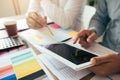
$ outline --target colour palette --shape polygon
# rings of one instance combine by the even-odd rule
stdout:
[[[36,78],[41,76],[41,75],[45,74],[38,62],[36,58],[35,59],[35,55],[33,51],[31,50],[33,49],[26,49],[21,51],[17,53],[15,54],[17,55],[13,55],[11,58],[11,61],[13,65],[14,70],[16,74],[16,76],[17,78],[22,80],[23,78],[25,79],[28,78],[26,79],[31,78],[29,80],[32,78]],[[37,74],[38,73],[40,74]]]
[[[7,56],[5,57],[1,57],[0,60],[0,80],[17,80],[16,75],[13,69],[13,67],[10,61]]]

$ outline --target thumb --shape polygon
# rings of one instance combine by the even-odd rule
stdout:
[[[95,57],[91,59],[91,63],[94,65],[97,65],[109,62],[111,58],[112,57],[108,55],[104,55],[104,56]]]

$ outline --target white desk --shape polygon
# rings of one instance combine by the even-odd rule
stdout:
[[[24,15],[22,15],[18,16],[9,17],[1,18],[0,21],[0,28],[3,28],[1,31],[0,29],[0,38],[8,37],[8,36],[5,29],[4,30],[4,26],[3,24],[6,20],[10,20],[13,19],[17,21],[17,27],[19,27],[19,29],[23,29],[24,27],[24,25],[26,29],[27,25],[28,24],[26,24]],[[28,44],[29,46],[30,47],[37,53],[35,54],[39,53],[41,52],[39,52],[30,44]],[[11,55],[11,53],[7,54],[6,52],[5,55],[0,56],[2,57],[7,55]],[[46,77],[46,75],[44,75],[43,77],[42,75],[42,79]],[[17,51],[13,51],[12,53],[16,52]],[[47,78],[44,80],[49,80]],[[40,79],[35,79],[38,80]],[[22,26],[23,28],[21,28]],[[2,65],[4,65],[3,63]],[[1,68],[1,64],[0,66]],[[41,79],[41,77],[39,78]],[[0,78],[1,78],[1,77],[0,76]]]
[[[91,18],[95,11],[95,9],[91,7],[87,6],[86,5],[83,15],[83,24],[85,28],[87,28]],[[26,17],[23,15],[22,16],[18,16],[16,18],[16,16],[14,17],[2,18],[0,21],[2,25],[3,23],[6,19],[18,19],[16,20],[24,19]],[[36,52],[38,55],[40,53],[33,45],[29,44]],[[53,76],[55,80],[58,80],[51,72],[48,68],[48,72],[49,70],[52,76]]]

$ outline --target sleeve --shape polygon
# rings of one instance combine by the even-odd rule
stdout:
[[[27,12],[27,13],[32,11],[40,13],[41,11],[42,13],[42,9],[40,3],[41,0],[30,0],[29,5]]]
[[[88,29],[96,30],[98,36],[102,35],[104,31],[105,31],[110,20],[108,13],[107,4],[105,0],[97,0],[96,12],[94,16],[92,18],[90,22],[89,28]]]
[[[87,0],[67,0],[67,1],[64,7],[63,8],[58,5],[57,5],[53,3],[49,0],[43,0],[41,3],[41,5],[44,11],[50,19],[54,21],[55,23],[59,24],[62,28],[66,29],[70,27],[73,23],[74,21],[78,16],[78,15],[82,15],[83,9],[85,5],[86,1]]]

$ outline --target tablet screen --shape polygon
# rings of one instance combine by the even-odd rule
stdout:
[[[87,62],[89,62],[91,58],[96,56],[98,56],[93,54],[89,52],[87,52],[85,51],[74,47],[63,43],[61,44],[54,44],[46,45],[45,47],[49,50],[62,57],[68,60],[77,65]]]

